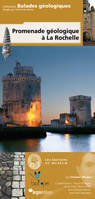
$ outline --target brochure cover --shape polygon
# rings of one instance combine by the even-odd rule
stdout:
[[[0,3],[0,67],[0,199],[55,199],[59,198],[74,199],[95,199],[95,99],[94,90],[95,84],[94,77],[95,71],[94,64],[95,54],[94,50],[95,40],[95,2],[92,0],[39,0],[1,0]]]

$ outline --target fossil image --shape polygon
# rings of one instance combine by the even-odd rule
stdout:
[[[9,29],[6,27],[3,40],[3,44],[2,53],[4,57],[5,61],[10,55],[11,57],[11,43],[10,36]]]

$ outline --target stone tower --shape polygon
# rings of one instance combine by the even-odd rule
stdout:
[[[79,95],[78,96],[74,96],[69,98],[70,102],[70,113],[72,113],[76,114],[77,118],[77,124],[84,125],[90,125],[91,123],[91,97],[87,96]]]
[[[41,82],[41,78],[36,76],[33,71],[33,68],[30,66],[21,66],[21,65],[18,61],[15,66],[13,74],[11,73],[10,73],[3,77],[2,82],[3,80],[3,106],[4,110],[5,122],[12,122],[18,124],[22,126],[40,126],[41,124],[41,90],[40,86]]]

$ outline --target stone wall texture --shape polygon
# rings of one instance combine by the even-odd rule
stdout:
[[[25,154],[24,152],[20,152],[10,153],[0,152],[0,199],[25,199]]]

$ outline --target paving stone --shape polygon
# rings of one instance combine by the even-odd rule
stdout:
[[[11,196],[12,192],[12,187],[7,187],[6,191],[6,195]]]
[[[9,167],[4,167],[4,171],[10,170],[9,169]]]
[[[0,181],[0,185],[4,185],[6,182],[6,180],[2,179]]]
[[[20,181],[21,180],[21,176],[17,175],[19,176],[13,176],[13,181]]]
[[[25,176],[22,176],[22,181],[25,181]]]
[[[5,167],[7,167],[7,163],[6,162],[2,162],[2,166]]]
[[[22,189],[13,189],[12,192],[12,196],[23,196],[23,192]]]
[[[7,171],[7,175],[11,177],[13,174],[13,172],[11,171]]]
[[[7,179],[7,171],[6,173],[2,175],[3,180],[4,179]]]
[[[20,183],[20,188],[25,188],[25,182],[23,181],[21,182]]]
[[[13,170],[13,175],[18,175],[18,170]]]
[[[11,163],[8,163],[8,166],[11,167],[13,166],[13,163],[9,162]]]
[[[24,163],[26,162],[22,161],[21,160],[20,165],[24,166],[26,164]]]
[[[2,196],[1,199],[9,199],[9,197],[7,196]]]
[[[0,199],[2,196],[2,192],[0,190]]]
[[[14,165],[17,166],[19,165],[19,161],[14,161]]]
[[[20,171],[20,175],[25,175],[25,171]]]
[[[5,185],[8,186],[6,187],[11,186],[11,182],[6,182]]]
[[[13,166],[13,170],[21,170],[21,166]]]
[[[2,193],[6,193],[6,186],[4,184],[2,187]]]
[[[11,177],[7,177],[8,182],[9,181],[12,181],[12,175]]]
[[[5,171],[0,171],[0,175],[5,174]]]
[[[19,188],[20,184],[19,186],[19,181],[13,181],[12,186],[12,188]]]
[[[18,197],[11,197],[11,199],[18,199]]]

